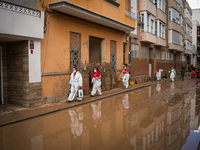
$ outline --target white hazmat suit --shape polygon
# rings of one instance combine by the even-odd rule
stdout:
[[[176,73],[175,69],[171,69],[170,74],[170,78],[173,83],[174,81],[174,80]]]
[[[161,72],[163,72],[163,70],[161,69],[157,69],[156,74],[157,80],[161,80]]]
[[[99,95],[102,95],[101,90],[101,79],[95,78],[92,79],[93,87],[91,94],[93,97],[95,93],[98,92]]]
[[[73,101],[74,97],[77,96],[77,92],[79,87],[82,87],[82,76],[78,70],[75,74],[75,77],[74,75],[74,71],[71,75],[70,78],[71,92],[68,98],[68,101]],[[83,100],[81,98],[77,98],[79,100]]]

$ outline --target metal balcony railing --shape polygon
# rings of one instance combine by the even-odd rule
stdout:
[[[125,14],[126,16],[136,20],[137,18],[134,12],[131,11],[127,9],[125,9]]]

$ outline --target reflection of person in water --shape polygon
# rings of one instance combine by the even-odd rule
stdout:
[[[157,84],[156,89],[157,92],[160,92],[161,88],[161,84]]]
[[[125,94],[122,101],[122,104],[124,115],[127,115],[129,112],[129,98],[128,94]]]
[[[83,115],[82,108],[78,108],[76,112],[73,110],[69,110],[68,112],[71,118],[71,122],[70,127],[71,125],[71,131],[74,136],[74,138],[81,136],[81,135],[83,131],[83,125],[82,121],[83,119]]]
[[[171,91],[173,91],[175,89],[174,82],[172,82],[170,86]]]
[[[98,127],[100,125],[101,121],[101,105],[102,101],[99,102],[95,104],[91,104],[93,112],[92,119],[93,117],[94,127]]]

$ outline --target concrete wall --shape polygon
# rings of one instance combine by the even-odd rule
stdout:
[[[6,43],[7,47],[6,49],[7,53],[7,74],[8,94],[8,103],[10,103],[24,106],[26,107],[37,106],[42,104],[41,91],[41,82],[33,83],[29,83],[29,67],[28,46],[28,41],[20,41],[18,42],[14,42]]]
[[[0,21],[0,34],[3,34],[15,36],[29,37],[41,39],[43,38],[44,16],[44,14],[45,13],[41,12],[41,17],[37,17],[25,14],[20,13],[18,12],[12,11],[5,9],[0,9],[0,20],[4,20],[2,21]]]
[[[7,2],[18,5],[30,8],[35,9],[37,10],[38,8],[38,1],[36,0],[4,0],[4,2]]]

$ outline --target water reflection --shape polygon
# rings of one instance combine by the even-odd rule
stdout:
[[[118,150],[146,150],[151,149],[158,150],[167,149],[172,150],[177,149],[181,149],[186,142],[190,135],[191,129],[195,130],[194,134],[200,134],[197,133],[199,125],[199,113],[200,104],[196,97],[200,92],[197,95],[195,90],[186,91],[184,94],[177,94],[171,95],[171,91],[172,87],[177,87],[173,82],[163,87],[162,88],[162,92],[166,89],[164,97],[162,94],[157,94],[161,89],[161,85],[154,86],[137,90],[128,94],[120,95],[107,99],[71,109],[62,111],[48,115],[33,119],[11,125],[0,128],[0,146],[2,150],[24,150],[33,149],[56,150],[54,149],[63,150],[61,149],[74,150],[109,150],[113,149]],[[165,95],[170,95],[167,97]],[[166,101],[167,98],[168,103]]]

